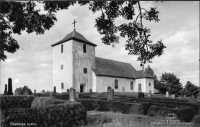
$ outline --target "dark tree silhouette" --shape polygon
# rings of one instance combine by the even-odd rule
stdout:
[[[101,41],[105,44],[114,46],[115,44],[119,43],[119,37],[128,37],[125,45],[125,49],[129,51],[129,54],[138,56],[138,60],[141,61],[142,65],[148,62],[153,62],[151,61],[155,56],[159,56],[163,54],[163,49],[166,48],[163,44],[161,40],[153,44],[151,40],[149,39],[150,35],[150,29],[149,29],[143,25],[143,20],[159,22],[158,13],[159,13],[156,8],[152,8],[149,10],[142,8],[139,1],[77,1],[81,6],[85,5],[89,5],[89,9],[94,13],[98,11],[102,12],[101,16],[97,18],[95,26],[100,34],[104,35]],[[22,31],[26,31],[28,33],[36,32],[36,34],[43,34],[45,30],[49,30],[54,24],[56,20],[55,13],[60,10],[64,9],[68,9],[69,6],[74,5],[75,1],[72,2],[68,1],[44,1],[38,2],[44,5],[44,9],[46,12],[46,14],[41,14],[39,9],[35,8],[37,2],[30,1],[26,2],[6,2],[0,2],[0,8],[1,28],[0,59],[4,61],[7,58],[4,52],[6,51],[12,53],[16,52],[20,48],[17,42],[12,36],[12,34],[21,34]],[[115,19],[121,16],[125,20],[131,21],[127,24],[123,23],[118,26],[114,24]],[[116,35],[118,31],[121,35]],[[136,15],[137,8],[139,13]]]
[[[160,92],[164,94],[165,94],[166,91],[169,91],[170,94],[175,94],[177,96],[179,95],[179,91],[184,88],[182,86],[182,85],[179,80],[181,80],[177,78],[176,75],[175,75],[171,73],[164,73],[166,74],[162,74],[161,78],[158,85],[158,88],[157,88],[159,91]]]

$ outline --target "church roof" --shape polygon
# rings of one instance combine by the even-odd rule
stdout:
[[[97,46],[97,45],[87,40],[84,36],[79,33],[75,31],[72,32],[68,34],[61,40],[56,43],[51,45],[52,47],[65,42],[73,39],[81,42],[84,43],[95,46]]]
[[[136,72],[136,78],[155,78],[153,76],[146,72],[142,70],[140,70]]]
[[[134,79],[141,78],[152,78],[154,77],[149,74],[143,71],[136,71],[134,67],[129,63],[122,62],[111,60],[101,58],[97,57],[95,57],[96,67],[96,69],[93,69],[94,73],[98,76],[108,76],[113,77],[130,78]]]

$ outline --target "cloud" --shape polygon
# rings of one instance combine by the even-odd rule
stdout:
[[[19,83],[20,80],[19,79],[15,79],[13,83]]]

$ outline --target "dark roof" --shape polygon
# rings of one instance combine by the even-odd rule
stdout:
[[[154,77],[149,74],[143,71],[136,71],[134,67],[129,63],[122,62],[111,60],[101,58],[97,57],[95,57],[96,67],[96,69],[93,69],[94,73],[98,76],[108,76],[113,77],[130,78],[152,78]]]
[[[93,69],[93,70],[96,75],[107,76],[118,77],[129,78],[133,78],[135,77],[134,72],[136,71],[134,67],[129,63],[127,63],[111,60],[100,58],[96,57],[95,59],[96,65],[96,69]]]
[[[142,70],[140,70],[136,72],[136,78],[155,78],[153,76],[146,72]]]
[[[84,36],[79,33],[75,31],[72,32],[68,34],[61,40],[56,43],[51,45],[52,47],[57,45],[63,43],[72,39],[85,43],[90,45],[97,46],[97,45],[87,40]]]

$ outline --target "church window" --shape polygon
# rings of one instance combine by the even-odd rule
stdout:
[[[133,81],[131,81],[130,84],[130,89],[133,90]]]
[[[86,53],[86,44],[83,44],[83,52]]]
[[[61,46],[61,53],[63,53],[63,43]]]
[[[151,83],[149,83],[149,86],[151,86]]]
[[[61,83],[61,89],[64,89],[64,83]]]
[[[63,70],[63,65],[61,65],[61,70]]]
[[[141,83],[139,83],[138,86],[138,91],[141,92],[142,90],[141,91],[142,87],[141,89]]]
[[[83,73],[87,74],[87,68],[83,68]]]
[[[118,81],[119,80],[115,79],[115,89],[118,89]]]

